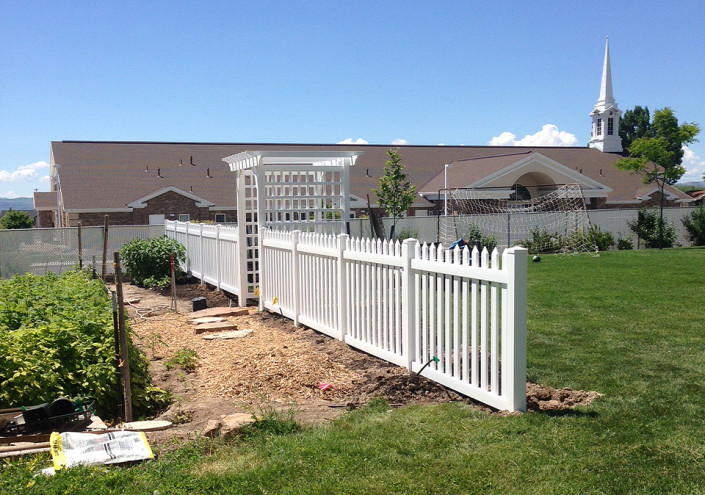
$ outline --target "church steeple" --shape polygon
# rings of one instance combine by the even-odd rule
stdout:
[[[618,108],[613,95],[610,58],[609,49],[609,41],[608,37],[606,41],[600,92],[599,97],[594,109],[590,115],[592,118],[592,134],[589,146],[604,152],[622,152],[623,149],[619,135],[619,119],[622,113]]]

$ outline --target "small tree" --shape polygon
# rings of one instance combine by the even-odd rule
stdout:
[[[386,163],[383,174],[379,180],[379,188],[372,191],[377,195],[379,204],[393,220],[393,224],[390,235],[390,239],[393,239],[396,224],[398,219],[402,217],[409,209],[413,203],[415,195],[415,186],[410,183],[407,179],[407,175],[403,172],[404,167],[401,161],[398,148],[386,150],[390,158]]]
[[[700,129],[696,123],[683,123],[680,127],[672,110],[667,107],[654,113],[652,128],[655,137],[643,137],[635,139],[629,147],[629,157],[616,161],[615,166],[619,169],[642,175],[643,184],[656,183],[660,196],[660,220],[658,224],[659,234],[659,247],[664,247],[663,216],[665,184],[675,184],[685,171],[681,164],[683,153],[682,148],[684,144],[695,142]]]
[[[681,220],[695,246],[705,246],[705,207],[701,204],[697,209],[690,213],[684,218]]]
[[[5,229],[26,229],[34,227],[34,220],[26,212],[10,210],[0,219],[0,228]]]
[[[644,241],[646,247],[651,248],[672,247],[675,243],[677,236],[674,223],[664,224],[662,218],[657,217],[656,213],[643,208],[640,208],[636,221],[628,221],[627,224],[632,231],[640,240]]]

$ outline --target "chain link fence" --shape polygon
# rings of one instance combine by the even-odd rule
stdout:
[[[0,278],[8,278],[16,274],[32,273],[38,275],[43,275],[49,272],[59,274],[79,265],[79,227],[64,228],[0,230]],[[109,226],[108,233],[106,273],[113,273],[113,253],[119,250],[123,245],[136,238],[144,239],[159,237],[165,234],[164,226],[154,225],[137,225],[133,226]],[[98,275],[102,272],[104,232],[103,226],[81,227],[81,252],[84,267],[94,267]]]

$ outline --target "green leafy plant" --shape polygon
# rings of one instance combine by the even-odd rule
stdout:
[[[564,244],[563,236],[559,234],[551,234],[544,230],[540,231],[538,227],[531,230],[532,238],[523,240],[520,244],[528,249],[529,254],[549,254],[558,253],[562,251]]]
[[[628,238],[620,238],[617,243],[617,246],[618,250],[632,250],[634,247],[632,239]]]
[[[125,268],[125,273],[133,283],[142,287],[167,287],[170,283],[170,254],[174,254],[175,267],[180,273],[179,266],[185,262],[185,247],[174,239],[163,236],[162,237],[143,240],[135,239],[124,245],[120,250],[120,256]]]
[[[643,208],[638,211],[636,220],[627,222],[632,232],[637,235],[640,240],[644,241],[646,248],[674,247],[677,236],[676,230],[673,222],[667,223],[662,220],[656,212]],[[662,244],[660,238],[660,232],[662,232]]]
[[[588,233],[588,239],[596,245],[599,251],[606,251],[613,247],[615,243],[614,237],[612,233],[608,231],[604,232],[597,226],[592,226]]]
[[[0,408],[14,407],[48,402],[62,396],[73,398],[94,396],[99,414],[112,418],[117,406],[117,382],[114,357],[114,335],[111,300],[100,280],[92,279],[86,271],[71,271],[59,276],[48,274],[42,277],[32,275],[16,276],[11,279],[0,281],[0,396]],[[152,386],[148,371],[148,363],[144,355],[132,342],[132,335],[128,328],[128,345],[132,383],[133,411],[136,416],[145,415],[169,402],[169,398],[164,391]]]
[[[183,369],[184,371],[193,372],[198,365],[199,361],[197,354],[193,349],[187,348],[182,348],[176,352],[164,362],[165,367],[169,370],[177,368]]]
[[[417,230],[406,229],[402,229],[399,233],[394,235],[394,240],[401,242],[403,240],[411,238],[418,239],[419,233]]]
[[[479,250],[482,250],[485,246],[489,252],[493,251],[497,245],[497,240],[495,236],[491,235],[487,236],[482,232],[478,226],[474,224],[470,224],[468,227],[467,237],[466,238],[471,247],[477,246]]]
[[[690,213],[684,218],[683,217],[682,222],[695,246],[701,246],[705,245],[705,207],[701,204],[697,209]]]

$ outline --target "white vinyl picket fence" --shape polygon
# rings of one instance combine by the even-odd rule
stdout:
[[[441,246],[421,245],[413,238],[402,243],[355,239],[343,234],[336,236],[311,233],[274,231],[263,228],[260,232],[260,307],[274,311],[364,351],[399,365],[491,406],[503,410],[524,410],[526,406],[526,295],[527,251],[523,248],[509,248],[502,253],[463,249],[447,250]]]
[[[240,266],[241,255],[239,251],[238,226],[216,225],[197,223],[166,221],[165,226],[166,235],[176,240],[186,247],[186,266],[182,268],[188,273],[206,283],[213,285],[220,290],[225,290],[238,296],[242,306],[246,298],[241,296],[241,289],[242,285]]]

